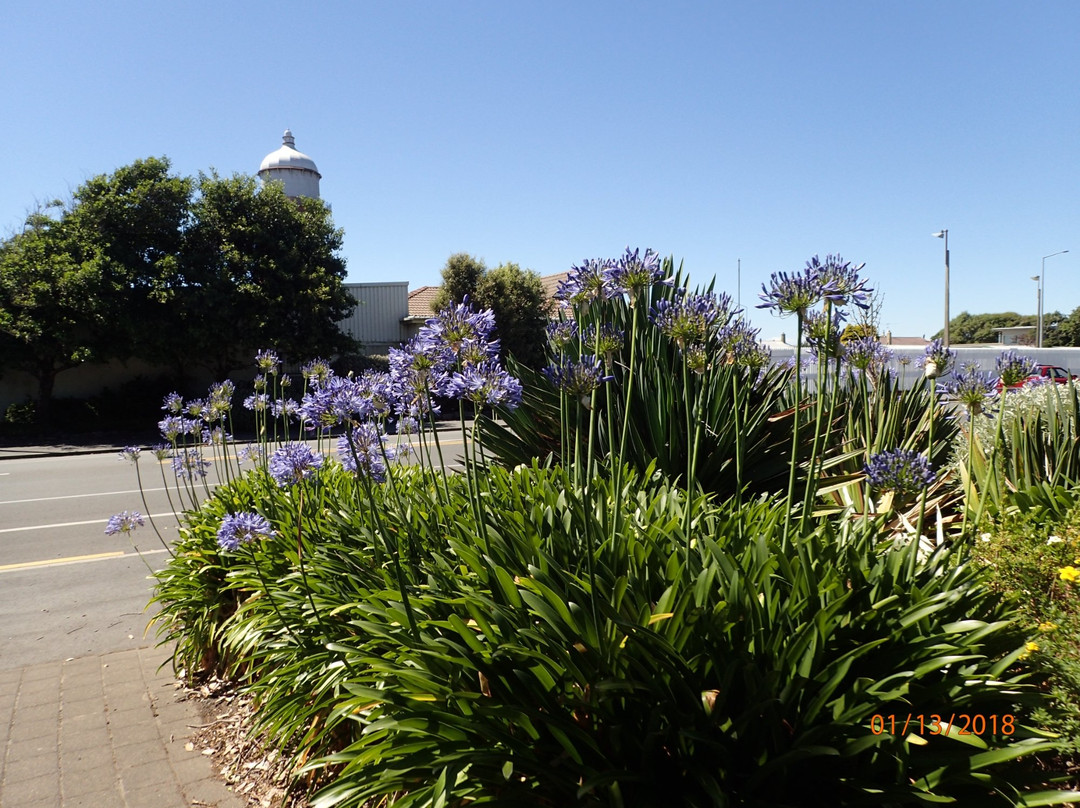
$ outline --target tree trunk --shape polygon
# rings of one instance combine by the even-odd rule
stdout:
[[[38,383],[38,393],[36,405],[36,418],[38,427],[46,432],[52,429],[52,402],[56,376],[58,372],[52,363],[39,365],[36,375]]]

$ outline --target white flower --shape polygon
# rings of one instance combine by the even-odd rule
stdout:
[[[940,375],[938,370],[938,366],[937,362],[927,359],[923,365],[924,377],[929,379],[936,378]]]
[[[1061,537],[1051,535],[1048,539],[1046,543],[1047,545],[1051,545],[1065,542]]]
[[[985,543],[989,543],[993,535],[989,533],[982,533],[980,536],[981,541]]]

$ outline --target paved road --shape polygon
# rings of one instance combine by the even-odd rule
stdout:
[[[169,555],[149,523],[128,537],[103,534],[110,515],[129,509],[152,515],[166,543],[175,539],[178,527],[157,460],[145,451],[139,463],[147,502],[141,500],[134,465],[111,453],[0,459],[0,670],[142,647],[154,641],[146,631],[150,614],[145,610],[153,589],[150,568],[161,568]],[[459,468],[461,444],[460,433],[453,429],[441,435],[448,468]],[[172,488],[173,474],[166,460],[165,474]]]
[[[152,530],[143,529],[133,534],[142,557],[124,536],[107,536],[103,533],[109,516],[123,510],[147,511],[139,496],[134,467],[111,454],[0,460],[0,669],[146,646],[147,604],[151,588],[148,566],[159,567],[168,556]],[[156,486],[148,481],[147,502],[165,539],[172,540],[178,530],[158,475]]]

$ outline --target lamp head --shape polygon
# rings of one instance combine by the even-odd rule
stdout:
[[[947,232],[946,230],[942,230],[940,231],[932,234],[933,237],[942,238],[944,237]]]

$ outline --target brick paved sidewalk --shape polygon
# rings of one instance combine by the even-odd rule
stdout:
[[[76,808],[181,808],[199,807],[240,808],[245,804],[212,776],[211,761],[198,750],[186,751],[185,746],[192,727],[203,724],[196,701],[179,701],[170,668],[157,669],[167,657],[167,650],[142,648],[0,672],[0,808]]]

